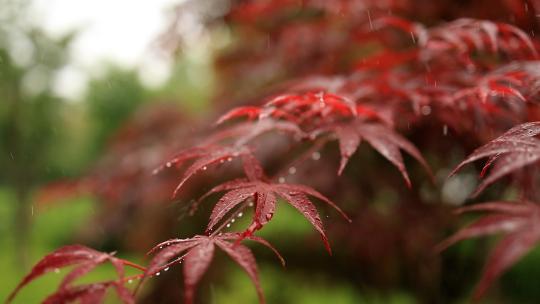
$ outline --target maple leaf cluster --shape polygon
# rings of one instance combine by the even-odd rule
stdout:
[[[209,268],[216,248],[224,252],[243,269],[254,283],[260,301],[264,303],[254,255],[242,242],[251,240],[270,248],[283,261],[281,255],[265,240],[255,235],[275,217],[277,203],[287,203],[301,213],[319,234],[327,251],[331,253],[330,243],[320,214],[313,201],[320,201],[336,210],[349,223],[351,219],[335,202],[304,182],[292,183],[283,178],[281,173],[286,170],[293,174],[305,159],[331,142],[337,142],[340,159],[335,166],[338,177],[346,173],[348,164],[364,142],[395,167],[409,188],[414,191],[402,152],[414,158],[426,172],[427,179],[435,180],[429,165],[418,148],[405,135],[410,129],[423,124],[436,124],[464,137],[474,134],[475,140],[484,143],[455,168],[453,175],[469,163],[488,158],[480,176],[485,177],[474,193],[474,198],[496,181],[512,173],[519,181],[520,199],[516,202],[497,201],[463,207],[456,212],[482,211],[490,212],[435,247],[440,251],[461,240],[498,233],[507,233],[490,254],[474,297],[479,299],[498,277],[540,241],[539,204],[533,202],[537,170],[519,171],[526,166],[534,167],[540,157],[540,122],[534,122],[540,96],[540,62],[538,58],[538,41],[521,29],[509,23],[471,18],[462,18],[429,26],[401,17],[385,15],[387,9],[393,9],[409,17],[414,6],[405,1],[299,1],[272,0],[268,1],[236,1],[225,19],[243,30],[242,35],[253,35],[252,45],[238,47],[236,55],[244,60],[239,64],[217,65],[224,74],[245,76],[227,77],[241,83],[271,66],[283,66],[289,77],[254,102],[235,107],[217,119],[213,131],[153,169],[154,178],[180,171],[181,175],[172,194],[173,199],[185,195],[186,189],[196,176],[217,166],[232,167],[241,163],[242,176],[217,184],[190,206],[193,214],[201,204],[222,193],[212,207],[204,233],[183,239],[171,239],[155,246],[149,253],[153,255],[146,268],[82,246],[66,246],[43,258],[22,281],[7,301],[12,300],[20,289],[39,276],[59,267],[76,266],[45,303],[64,303],[76,300],[95,303],[102,301],[108,288],[114,288],[123,302],[132,303],[139,288],[149,278],[158,276],[176,264],[183,264],[185,303],[194,303],[197,285]],[[272,154],[267,145],[261,144],[267,136],[284,137],[287,145],[300,151],[285,167],[276,169],[269,165]],[[104,262],[110,262],[116,269],[118,280],[73,286],[73,281]],[[235,233],[225,230],[243,213],[253,215],[249,224]],[[273,43],[266,49],[261,49],[257,39],[261,33],[267,33]],[[142,272],[133,278],[125,278],[123,269],[125,265],[137,268]],[[123,284],[132,279],[140,280],[137,288],[130,290]],[[306,17],[302,22],[288,20],[294,12]],[[138,165],[136,173],[152,171],[146,163]],[[521,21],[529,20],[528,14],[517,14]],[[251,82],[229,86],[236,89]],[[245,51],[253,56],[241,57]],[[529,27],[538,27],[534,20]],[[375,45],[371,50],[362,48]]]

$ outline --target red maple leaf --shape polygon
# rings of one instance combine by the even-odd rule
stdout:
[[[7,303],[11,302],[18,292],[25,286],[32,281],[41,276],[52,271],[58,271],[58,269],[70,266],[75,266],[64,278],[57,290],[54,294],[49,297],[46,303],[63,303],[78,299],[85,303],[85,299],[89,301],[96,299],[101,299],[102,295],[109,286],[115,287],[121,299],[125,303],[133,303],[134,299],[129,292],[126,292],[123,284],[124,278],[124,266],[127,265],[144,271],[144,268],[130,262],[114,257],[112,254],[100,252],[81,245],[69,245],[61,248],[47,255],[39,261],[17,286],[7,299]],[[108,261],[113,265],[119,278],[115,281],[78,286],[72,286],[73,282],[93,269]]]
[[[255,211],[252,224],[244,234],[251,235],[255,231],[261,228],[272,219],[276,208],[277,197],[281,197],[304,215],[320,234],[328,251],[331,252],[330,246],[324,230],[323,224],[319,214],[308,196],[313,196],[325,202],[336,209],[344,218],[350,221],[348,217],[337,205],[320,193],[308,186],[292,184],[273,183],[263,180],[258,180],[239,179],[224,183],[213,188],[200,199],[201,200],[214,193],[227,191],[219,200],[212,211],[207,229],[210,232],[223,218],[227,214],[241,203],[251,198],[255,200]]]
[[[536,58],[538,55],[534,46],[529,36],[517,27],[508,24],[469,18],[463,18],[428,29],[420,24],[396,17],[384,17],[374,22],[375,28],[392,27],[400,30],[404,32],[408,35],[414,35],[416,44],[426,51],[424,55],[419,57],[432,58],[437,52],[446,51],[456,51],[459,53],[470,53],[474,51],[489,52],[493,53],[500,52],[510,55],[520,55],[525,58]]]
[[[174,167],[180,167],[185,162],[194,159],[193,163],[186,169],[181,180],[174,191],[173,197],[176,197],[178,193],[187,180],[189,179],[198,172],[206,170],[208,166],[218,163],[223,163],[226,161],[230,161],[234,158],[251,153],[250,149],[244,146],[230,146],[206,145],[185,150],[176,155],[176,156],[158,168],[154,170],[155,174],[166,168]]]
[[[250,174],[250,166],[255,158],[252,155],[252,148],[247,146],[251,140],[264,133],[271,131],[280,131],[289,133],[299,137],[306,136],[296,125],[289,122],[269,119],[264,119],[253,123],[243,124],[218,132],[202,145],[182,151],[161,166],[154,170],[154,175],[165,169],[174,167],[179,168],[186,162],[194,160],[191,164],[185,171],[182,178],[173,193],[173,197],[176,197],[185,182],[198,172],[206,170],[211,165],[218,163],[223,163],[227,161],[231,161],[235,158],[241,157],[244,162],[244,168],[248,177]],[[235,138],[235,142],[227,145],[222,145],[218,143],[231,138]]]
[[[255,285],[260,302],[265,303],[259,280],[257,267],[255,259],[250,249],[238,242],[241,235],[234,233],[224,233],[220,235],[214,235],[208,236],[198,235],[188,239],[174,239],[163,242],[152,249],[149,253],[156,253],[145,273],[145,276],[158,274],[159,272],[167,269],[174,264],[183,260],[184,268],[183,267],[185,289],[184,293],[185,303],[193,303],[195,290],[198,283],[208,268],[214,256],[214,251],[216,246],[225,252],[239,265],[244,269]],[[266,241],[262,238],[251,235],[244,238],[255,241],[268,247],[276,254],[284,266],[284,261],[280,254]]]
[[[345,117],[356,116],[356,107],[355,103],[343,96],[338,95],[322,91],[320,92],[309,92],[302,94],[290,94],[280,95],[271,99],[261,107],[246,107],[236,108],[230,111],[218,119],[218,123],[235,118],[243,116],[248,116],[248,118],[256,118],[260,119],[270,117],[286,120],[297,124],[301,124],[315,117],[324,118],[337,115]]]
[[[534,137],[540,134],[540,122],[529,122],[512,128],[500,136],[481,147],[477,149],[471,154],[454,169],[450,175],[454,174],[467,164],[483,158],[489,158],[480,175],[484,176],[490,167],[492,167],[489,173],[477,188],[473,196],[477,195],[487,187],[498,179],[518,169],[535,162],[540,159],[540,140]]]
[[[349,159],[356,151],[362,140],[367,141],[370,145],[399,169],[409,187],[411,183],[406,170],[400,150],[401,149],[407,152],[421,163],[431,175],[429,167],[416,147],[406,139],[387,126],[379,123],[367,123],[360,120],[355,120],[350,122],[334,124],[317,130],[313,133],[316,136],[322,133],[332,133],[338,140],[341,153],[341,160],[338,174],[340,175],[345,167]]]
[[[296,137],[301,138],[306,136],[303,131],[299,128],[297,124],[288,121],[278,120],[271,118],[263,118],[253,122],[244,122],[223,130],[218,131],[210,136],[204,143],[212,144],[214,143],[232,139],[234,140],[233,145],[241,146],[247,144],[252,140],[265,133],[273,131],[278,132],[286,133]]]
[[[82,304],[91,304],[104,303],[106,292],[108,288],[114,287],[118,296],[123,303],[134,304],[135,302],[133,296],[129,290],[120,282],[111,281],[109,282],[87,284],[76,286],[72,286],[60,289],[45,299],[43,303],[46,304],[56,304],[71,303],[78,301]]]
[[[505,233],[505,237],[500,241],[491,252],[484,269],[482,277],[475,290],[474,298],[479,300],[493,282],[528,252],[540,241],[540,208],[538,204],[526,202],[488,202],[458,209],[456,213],[460,214],[465,212],[478,211],[485,211],[490,213],[480,218],[456,233],[438,245],[436,249],[439,251],[443,250],[457,242],[466,239],[500,233]]]

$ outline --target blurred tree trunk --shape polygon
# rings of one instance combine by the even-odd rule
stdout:
[[[8,117],[7,148],[10,152],[11,161],[9,162],[8,171],[9,182],[13,187],[15,194],[13,226],[15,244],[16,262],[24,269],[28,266],[29,258],[28,249],[29,234],[31,221],[29,203],[29,187],[31,183],[28,168],[25,164],[25,156],[23,144],[24,138],[23,129],[23,101],[20,95],[19,85],[18,81],[13,81],[10,87],[12,91],[8,95],[8,101],[10,104],[8,110]]]

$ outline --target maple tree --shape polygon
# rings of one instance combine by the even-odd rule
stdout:
[[[155,246],[150,252],[153,256],[146,268],[82,246],[65,247],[43,258],[21,282],[8,301],[29,282],[54,268],[76,265],[46,302],[101,302],[107,288],[114,288],[122,302],[133,303],[136,293],[125,288],[124,264],[140,269],[139,285],[182,262],[185,303],[194,303],[197,285],[210,266],[217,246],[240,266],[254,283],[260,301],[264,302],[254,255],[242,242],[251,240],[270,248],[283,261],[282,257],[270,243],[255,234],[274,218],[278,202],[288,203],[301,213],[320,235],[328,252],[331,248],[321,216],[311,198],[329,204],[342,216],[349,229],[377,223],[367,209],[340,208],[339,203],[346,195],[326,196],[307,183],[284,177],[296,173],[309,159],[318,160],[322,149],[337,141],[340,164],[333,163],[334,183],[347,179],[347,171],[362,166],[362,158],[352,161],[364,141],[399,171],[409,190],[402,190],[404,210],[432,210],[420,205],[426,202],[406,167],[402,151],[416,160],[425,172],[424,179],[437,183],[435,175],[447,166],[455,166],[452,176],[469,163],[488,158],[480,176],[486,176],[471,197],[477,196],[502,177],[512,174],[520,193],[517,201],[495,201],[462,207],[455,212],[485,211],[489,212],[444,241],[429,228],[437,225],[427,222],[401,234],[422,232],[421,246],[392,239],[393,232],[381,233],[381,252],[394,241],[403,243],[405,254],[411,256],[427,247],[441,251],[463,239],[505,233],[488,258],[474,297],[481,298],[493,282],[537,244],[540,239],[536,162],[540,159],[540,127],[538,105],[540,86],[539,40],[527,32],[540,26],[528,11],[540,12],[540,4],[535,1],[502,1],[515,15],[515,24],[500,20],[503,14],[491,16],[491,20],[455,15],[451,21],[442,22],[432,12],[430,25],[424,25],[415,1],[302,1],[272,0],[268,1],[234,1],[224,20],[237,27],[239,42],[231,52],[218,58],[216,65],[224,80],[221,95],[236,100],[253,100],[252,91],[256,92],[256,101],[236,105],[217,118],[212,131],[198,133],[172,158],[170,148],[158,148],[161,164],[155,167],[153,178],[142,173],[151,171],[140,152],[128,143],[116,154],[133,156],[128,177],[138,188],[156,186],[160,193],[175,184],[171,192],[173,198],[198,194],[196,179],[204,172],[216,167],[226,167],[236,175],[234,179],[217,184],[189,206],[192,215],[211,197],[224,192],[212,207],[204,233],[183,239],[171,239]],[[442,127],[444,135],[455,133],[455,144],[466,152],[481,145],[458,165],[445,158],[444,146],[437,151],[437,142],[417,148],[412,130],[418,130],[419,137],[432,137],[433,126]],[[75,286],[71,282],[107,260],[114,265],[118,275],[118,280]],[[113,201],[132,194],[124,174],[105,179],[115,197],[101,194]],[[119,165],[112,170],[97,170],[81,182],[88,191],[100,191],[104,175],[128,170]],[[383,185],[400,188],[393,180],[395,175],[367,167],[366,173],[389,181]],[[226,231],[244,213],[253,215],[250,224],[237,232]],[[395,229],[404,230],[417,219],[396,207],[394,211],[405,224]],[[428,162],[423,155],[437,155],[438,161]],[[452,4],[441,1],[441,10],[451,8]],[[347,195],[364,190],[357,184]],[[266,79],[252,76],[267,70]],[[437,212],[426,211],[437,223]],[[146,186],[149,179],[159,180],[154,185]],[[273,42],[260,48],[263,39]],[[530,165],[534,170],[519,170]],[[179,179],[173,173],[183,171]],[[271,66],[283,67],[272,71]]]

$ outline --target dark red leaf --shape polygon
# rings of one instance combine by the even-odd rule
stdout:
[[[330,245],[325,233],[322,221],[316,208],[313,203],[309,200],[307,196],[300,192],[280,192],[281,197],[282,196],[306,218],[315,228],[320,234],[326,248],[331,255],[331,250]]]
[[[336,209],[345,219],[350,220],[344,212],[335,204],[327,198],[312,188],[303,185],[285,184],[273,184],[260,181],[256,182],[244,181],[235,181],[237,182],[227,184],[227,187],[216,187],[208,193],[213,193],[227,188],[231,189],[220,199],[213,209],[207,229],[209,231],[215,227],[223,218],[227,214],[235,207],[242,202],[251,197],[255,197],[255,212],[253,220],[253,224],[249,231],[248,235],[259,229],[271,220],[275,211],[276,199],[276,195],[283,198],[301,212],[312,224],[321,235],[328,250],[330,249],[320,218],[317,211],[311,202],[307,197],[307,195],[315,197],[325,202]]]
[[[334,131],[337,137],[339,142],[339,146],[341,154],[341,158],[340,165],[338,171],[338,175],[340,175],[344,169],[349,159],[356,151],[361,141],[361,137],[353,126],[349,125],[342,126],[336,127]]]
[[[531,250],[534,245],[540,240],[540,230],[536,229],[531,230],[528,226],[526,231],[521,231],[510,233],[502,240],[498,243],[491,253],[486,263],[482,277],[476,288],[474,295],[475,300],[481,298],[496,279],[497,279],[509,268],[527,253]]]
[[[514,171],[537,161],[540,157],[540,140],[535,138],[540,132],[540,122],[529,122],[512,128],[497,138],[477,149],[456,167],[449,176],[454,174],[467,164],[483,158],[489,158],[487,165],[483,169],[482,176],[487,171],[488,167],[492,167],[489,174],[478,187],[473,196],[477,195],[487,187],[498,179]]]
[[[146,276],[153,275],[162,270],[163,267],[173,258],[179,255],[183,252],[193,247],[198,245],[197,240],[188,240],[181,242],[176,242],[176,244],[174,240],[165,242],[163,243],[167,245],[159,245],[159,251],[150,262],[144,275]],[[152,253],[157,250],[153,249]]]
[[[402,174],[408,186],[411,185],[403,160],[400,149],[404,150],[420,162],[431,176],[431,172],[429,167],[416,147],[404,138],[387,126],[377,123],[366,123],[357,120],[347,123],[335,124],[317,131],[313,134],[318,134],[326,132],[331,132],[335,133],[340,145],[341,155],[341,162],[338,174],[341,173],[351,155],[355,152],[362,139],[366,141],[376,150],[398,168]]]
[[[23,280],[19,283],[14,291],[10,295],[7,300],[8,303],[11,302],[20,289],[37,278],[49,272],[54,271],[57,269],[73,265],[84,263],[94,267],[108,259],[111,258],[108,254],[99,252],[81,245],[68,245],[70,246],[65,246],[45,256],[34,266],[29,274],[23,278]],[[78,277],[77,272],[76,273],[74,278]],[[76,267],[75,271],[81,271],[79,270]]]
[[[61,248],[47,255],[34,266],[29,274],[24,278],[10,295],[6,301],[8,303],[12,301],[20,289],[35,279],[51,271],[70,266],[75,266],[64,278],[55,293],[46,300],[47,303],[67,303],[78,299],[83,303],[98,303],[106,289],[112,285],[117,285],[117,291],[122,292],[121,299],[124,303],[133,303],[133,299],[131,295],[124,294],[123,287],[117,284],[123,284],[125,265],[131,266],[144,271],[144,268],[133,263],[116,258],[110,254],[97,251],[81,245],[69,245]],[[118,276],[118,281],[92,284],[73,287],[72,283],[98,266],[108,261],[114,266]]]
[[[61,289],[56,292],[48,297],[44,300],[43,304],[59,304],[70,303],[74,302],[78,300],[82,304],[92,304],[103,303],[105,297],[106,291],[110,284],[97,283],[99,284],[92,284],[79,286],[68,288]],[[123,303],[129,303],[128,301]]]
[[[207,169],[207,167],[213,164],[230,160],[233,158],[241,156],[248,153],[251,153],[248,148],[235,146],[233,147],[223,147],[219,148],[217,147],[211,146],[204,150],[200,151],[196,156],[192,156],[191,158],[197,158],[185,171],[181,180],[174,191],[173,197],[176,197],[180,190],[187,180],[191,178],[195,174],[200,171],[203,171]]]
[[[281,255],[269,242],[262,238],[254,235],[253,234],[249,235],[244,235],[236,233],[225,233],[221,234],[220,238],[224,240],[239,240],[239,239],[243,240],[245,239],[254,241],[259,243],[263,245],[272,250],[279,259],[283,267],[284,265],[285,267],[285,261],[283,257]]]
[[[216,240],[216,244],[224,251],[238,264],[244,269],[254,284],[259,298],[259,303],[265,303],[264,297],[258,276],[258,272],[255,258],[252,253],[250,249],[245,246],[241,244],[234,244],[227,242],[219,240]]]
[[[213,258],[214,250],[214,241],[209,238],[199,242],[199,244],[188,252],[184,259],[184,284],[185,288],[184,293],[185,303],[193,303],[194,298],[195,288],[201,278],[208,268]]]
[[[246,271],[255,284],[261,303],[265,303],[260,286],[255,259],[250,249],[239,243],[243,239],[247,239],[255,241],[264,245],[271,249],[284,264],[283,258],[266,240],[252,235],[248,236],[243,236],[236,233],[225,233],[218,235],[202,236],[198,235],[190,239],[174,239],[163,242],[150,251],[157,253],[150,263],[149,269],[158,270],[165,263],[187,250],[187,253],[183,256],[185,288],[184,297],[186,303],[193,303],[196,286],[208,268],[213,258],[216,245],[224,251],[237,263]]]
[[[217,223],[227,214],[235,207],[247,199],[253,196],[257,188],[254,186],[250,187],[231,190],[224,195],[216,204],[210,216],[210,220],[207,227],[207,230],[212,230]]]
[[[439,244],[436,248],[438,250],[443,250],[457,242],[466,239],[494,234],[506,233],[506,235],[496,246],[492,251],[488,260],[486,263],[482,277],[476,289],[475,294],[476,299],[480,298],[491,284],[506,270],[510,267],[529,251],[530,251],[535,244],[540,241],[540,228],[538,224],[540,220],[540,208],[538,204],[523,202],[491,202],[462,208],[458,212],[479,211],[488,211],[493,213],[482,217]]]
[[[220,124],[228,120],[229,120],[243,116],[247,116],[249,120],[250,119],[254,119],[257,118],[260,114],[260,108],[258,107],[251,106],[247,106],[245,107],[239,107],[232,110],[223,115],[217,120],[216,124]]]

